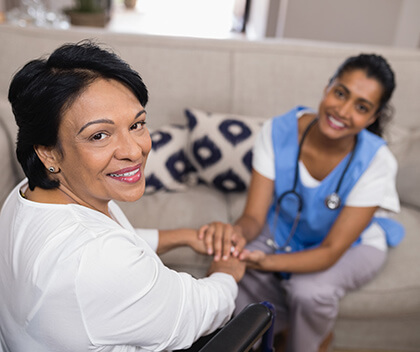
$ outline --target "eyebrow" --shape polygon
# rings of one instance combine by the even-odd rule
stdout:
[[[372,102],[368,100],[363,98],[360,98],[358,99],[365,103],[371,106],[372,107],[376,106]],[[338,83],[338,87],[339,86],[346,91],[347,94],[350,94],[351,93],[349,89],[344,85],[342,83]]]
[[[114,122],[112,120],[108,119],[99,119],[97,120],[91,121],[82,126],[78,133],[76,134],[78,135],[89,126],[95,124],[103,124],[101,123],[112,124],[113,126]],[[135,120],[143,114],[147,113],[145,109],[143,109],[137,113],[134,118],[134,120]]]

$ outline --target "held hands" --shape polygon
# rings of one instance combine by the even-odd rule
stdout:
[[[246,241],[242,234],[241,228],[238,226],[232,226],[232,225],[220,222],[214,222],[202,226],[198,231],[198,238],[203,241],[207,255],[214,255],[214,261],[218,262],[221,258],[225,261],[229,259],[230,256],[237,257],[239,256],[246,244]]]
[[[260,250],[250,251],[246,249],[245,249],[240,253],[239,258],[240,260],[246,263],[247,267],[248,268],[255,269],[259,270],[258,269],[262,270],[265,269],[264,265],[267,259],[267,254]]]
[[[226,273],[232,275],[236,282],[239,282],[242,278],[245,272],[246,268],[246,263],[241,261],[237,258],[230,256],[225,260],[221,260],[217,261],[213,260],[208,271],[208,275],[217,272],[221,272]]]

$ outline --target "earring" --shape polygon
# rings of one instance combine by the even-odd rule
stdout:
[[[52,173],[54,173],[55,172],[55,168],[52,166],[51,166],[47,169]]]

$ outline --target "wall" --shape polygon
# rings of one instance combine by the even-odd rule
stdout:
[[[284,37],[331,41],[336,42],[369,44],[392,45],[398,21],[398,16],[401,10],[402,0],[354,0],[350,1],[332,0],[289,0],[286,21],[284,28]]]
[[[420,47],[420,22],[418,18],[420,14],[420,0],[354,0],[350,1],[336,0],[263,0],[264,6],[263,10],[261,4],[254,6],[258,1],[252,1],[249,25],[251,29],[257,27],[259,31],[252,31],[252,39],[267,37],[292,38],[327,41],[347,43],[368,44],[391,46]],[[252,22],[258,20],[257,26]]]
[[[403,3],[402,9],[400,14],[396,33],[394,43],[395,46],[406,47],[415,47],[420,48],[420,2],[419,0],[405,0]]]

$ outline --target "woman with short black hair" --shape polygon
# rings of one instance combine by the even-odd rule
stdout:
[[[165,267],[155,252],[160,253],[181,245],[187,245],[201,253],[205,253],[204,243],[197,238],[197,231],[189,229],[165,231],[134,229],[114,201],[136,201],[143,195],[145,187],[144,167],[152,144],[146,124],[147,89],[138,73],[111,51],[88,41],[61,46],[47,58],[30,61],[16,74],[10,85],[9,96],[18,127],[17,156],[27,177],[9,195],[0,214],[0,344],[6,352],[23,351],[161,351],[188,347],[199,337],[210,333],[225,323],[233,312],[237,286],[246,266],[235,258],[212,263],[207,278],[197,280],[185,273],[178,273]]]

